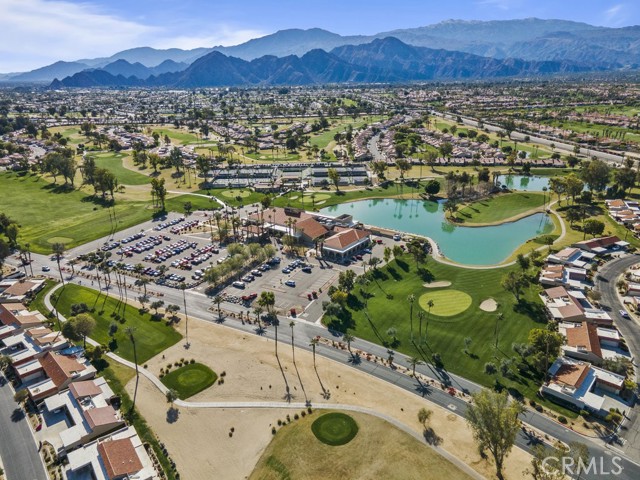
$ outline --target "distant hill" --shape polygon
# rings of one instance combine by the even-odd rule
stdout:
[[[68,62],[60,61],[51,65],[34,70],[30,72],[13,75],[8,78],[13,82],[49,82],[53,78],[62,78],[86,69],[90,66],[80,62]]]
[[[69,76],[88,68],[104,68],[120,60],[150,68],[157,67],[167,60],[180,64],[190,64],[214,51],[233,57],[249,61],[267,56],[283,58],[293,55],[300,57],[313,50],[319,49],[328,52],[341,46],[369,44],[374,40],[393,37],[409,45],[437,50],[457,51],[500,60],[510,58],[516,58],[529,61],[548,61],[584,64],[594,69],[640,69],[640,27],[610,28],[563,20],[546,20],[534,18],[522,19],[498,21],[471,21],[451,20],[423,27],[394,30],[368,36],[342,36],[319,28],[283,30],[230,47],[219,46],[189,50],[173,49],[162,50],[146,47],[125,50],[107,58],[85,59],[74,62],[60,62],[23,74],[4,76],[0,80],[43,81]],[[162,73],[156,70],[155,75]]]
[[[146,81],[137,77],[116,76],[102,70],[85,71],[52,83],[51,88],[101,86],[107,87],[150,86],[187,88],[204,87],[256,85],[302,85],[351,82],[365,83],[439,80],[481,79],[537,76],[561,73],[571,73],[588,71],[592,68],[569,62],[534,62],[511,59],[500,60],[464,53],[410,46],[393,37],[389,37],[366,44],[339,47],[329,52],[318,49],[313,50],[300,57],[292,55],[282,57],[266,56],[250,61],[228,56],[216,51],[210,53],[200,58],[183,71],[149,77]]]
[[[318,49],[328,51],[335,47],[347,44],[358,44],[370,42],[372,37],[362,36],[343,36],[318,28],[313,28],[308,30],[296,29],[282,30],[270,35],[250,40],[240,45],[229,47],[214,47],[215,50],[227,55],[247,60],[251,60],[268,55],[283,57],[291,55],[302,56],[311,50]]]
[[[160,75],[165,73],[183,71],[189,66],[187,63],[180,63],[170,60],[166,60],[159,65],[151,68],[145,66],[139,62],[133,63],[133,64],[121,59],[107,65],[99,69],[116,76],[121,75],[125,77],[129,77],[133,76],[142,79],[146,79],[154,75]]]

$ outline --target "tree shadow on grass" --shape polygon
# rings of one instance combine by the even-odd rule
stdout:
[[[537,323],[547,323],[547,316],[545,308],[542,304],[535,303],[525,299],[520,299],[518,303],[512,308],[516,312],[527,316]]]
[[[361,300],[356,296],[350,293],[347,297],[347,305],[350,309],[355,310],[362,310],[365,306],[363,301]]]
[[[403,260],[399,259],[396,259],[396,263],[400,269],[401,269],[405,272],[408,272],[409,270],[409,264]]]
[[[389,267],[387,270],[388,272],[394,280],[399,281],[403,278],[402,277],[393,267]]]

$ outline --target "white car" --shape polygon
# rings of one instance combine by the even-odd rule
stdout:
[[[50,267],[45,265],[46,266],[42,266],[42,271],[44,272],[48,272],[50,271]]]
[[[622,309],[620,310],[619,311],[620,315],[625,318],[629,318],[629,314],[626,310]]]

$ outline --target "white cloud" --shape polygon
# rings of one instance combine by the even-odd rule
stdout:
[[[617,4],[604,11],[604,16],[606,24],[612,26],[618,26],[623,24],[625,19],[625,12],[626,6],[623,4]]]
[[[27,70],[59,60],[74,60],[86,57],[94,57],[113,54],[119,50],[139,45],[140,41],[158,29],[103,13],[97,8],[89,4],[76,4],[62,0],[51,1],[39,0],[1,0],[0,5],[0,72]]]
[[[47,65],[59,60],[71,61],[86,58],[109,56],[121,50],[143,46],[159,48],[190,48],[235,45],[265,35],[261,31],[222,24],[212,24],[205,32],[193,31],[190,25],[152,26],[133,20],[120,18],[104,11],[94,4],[86,3],[80,4],[65,0],[0,0],[0,72],[25,71]]]

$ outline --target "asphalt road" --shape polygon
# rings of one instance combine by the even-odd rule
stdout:
[[[637,356],[640,352],[640,326],[633,318],[624,318],[618,311],[624,308],[616,291],[616,284],[619,278],[628,267],[640,262],[640,255],[629,255],[605,264],[600,270],[596,278],[596,287],[601,293],[602,297],[600,302],[602,306],[614,320],[616,325],[624,337],[634,359],[633,363],[636,371],[636,381],[638,377]],[[620,433],[624,438],[623,451],[635,461],[640,462],[640,421],[636,407],[629,416],[626,429]]]
[[[13,391],[8,383],[0,375],[0,457],[3,461],[5,473],[7,480],[49,480],[45,471],[27,419],[25,415],[13,398]]]

